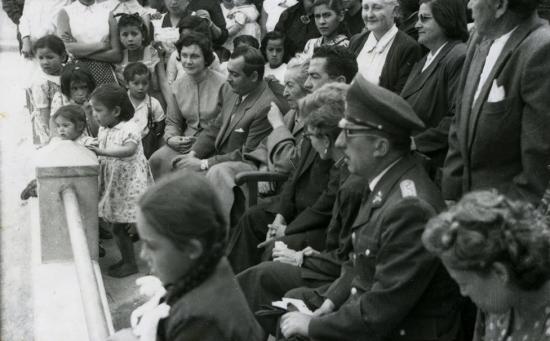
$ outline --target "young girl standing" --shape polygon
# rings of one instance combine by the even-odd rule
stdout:
[[[280,84],[285,84],[284,79],[288,58],[284,34],[277,31],[273,31],[266,34],[262,41],[261,50],[267,62],[265,65],[264,78],[271,76],[278,80]]]
[[[96,86],[95,82],[92,75],[85,67],[73,64],[65,67],[61,75],[60,84],[61,82],[61,91],[55,94],[53,98],[51,108],[54,113],[61,107],[68,104],[76,104],[82,107],[86,116],[86,120],[85,133],[90,136],[97,137],[97,133],[99,128],[97,122],[93,117],[92,110],[89,101],[90,96]]]
[[[136,62],[140,62],[146,65],[152,75],[151,93],[164,104],[164,99],[171,94],[166,78],[166,73],[164,65],[159,56],[157,50],[151,46],[147,26],[143,19],[137,14],[122,14],[118,23],[119,36],[122,47],[122,61],[115,66],[117,77],[121,84],[126,84],[123,75],[124,68],[130,63]]]
[[[67,57],[64,44],[62,40],[56,36],[52,35],[46,35],[35,42],[34,49],[34,53],[41,69],[35,76],[31,83],[30,88],[28,93],[29,107],[33,129],[34,143],[42,145],[47,144],[55,130],[55,125],[50,116],[52,100],[55,94],[60,91],[60,75],[63,70],[63,64]]]
[[[343,22],[345,13],[345,9],[341,0],[315,0],[313,4],[313,10],[316,26],[322,37],[310,39],[306,44],[303,53],[311,57],[312,56],[315,48],[324,45],[337,45],[347,47],[349,44],[348,36],[338,33],[346,30],[342,30],[341,25],[346,25]]]
[[[98,137],[99,147],[88,147],[98,155],[100,164],[100,188],[99,217],[112,224],[114,236],[122,256],[122,260],[109,267],[108,275],[115,277],[124,277],[138,272],[133,247],[133,243],[128,231],[135,229],[136,217],[137,199],[153,181],[148,163],[143,153],[140,130],[132,120],[134,109],[125,90],[116,84],[104,84],[93,92],[90,100],[94,115],[100,126]]]

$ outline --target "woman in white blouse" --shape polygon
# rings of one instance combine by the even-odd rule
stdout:
[[[399,93],[403,87],[413,66],[421,57],[422,51],[418,43],[405,33],[397,29],[395,21],[398,11],[398,5],[397,0],[362,0],[362,15],[367,30],[352,37],[349,46],[350,50],[356,55],[360,73],[369,81],[394,92]]]
[[[111,64],[119,63],[122,57],[117,25],[116,21],[106,6],[98,3],[94,0],[77,0],[65,7],[59,12],[58,19],[57,35],[64,41],[67,51],[77,62],[81,62],[85,64],[91,72],[97,85],[108,83],[116,83],[116,78]]]

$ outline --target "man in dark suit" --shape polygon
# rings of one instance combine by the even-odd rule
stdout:
[[[299,335],[318,340],[454,340],[458,329],[460,304],[458,289],[439,261],[425,250],[420,240],[426,221],[445,206],[437,188],[431,181],[423,168],[410,155],[410,137],[412,132],[422,128],[423,124],[406,101],[394,94],[367,81],[361,76],[357,76],[347,94],[347,112],[340,125],[343,130],[335,145],[344,148],[349,171],[366,179],[371,192],[365,199],[352,227],[351,241],[352,249],[351,258],[343,267],[341,275],[324,294],[324,301],[312,316],[296,312],[286,313],[281,320],[281,330],[285,337]]]
[[[197,171],[205,171],[215,164],[227,161],[242,161],[242,154],[252,151],[272,129],[266,117],[272,102],[278,103],[275,96],[263,80],[264,60],[260,51],[248,46],[240,46],[233,52],[232,57],[228,64],[229,73],[227,83],[221,90],[220,101],[221,110],[214,123],[201,133],[191,148],[189,154],[176,157],[173,162],[177,168],[184,168]]]
[[[550,177],[546,167],[550,160],[550,140],[547,135],[550,130],[550,30],[547,22],[539,18],[536,12],[538,1],[534,0],[521,1],[513,0],[501,3],[495,0],[476,0],[469,3],[477,30],[470,38],[458,90],[456,115],[450,127],[449,140],[449,151],[444,165],[442,187],[445,200],[457,200],[466,192],[494,187],[509,197],[536,203],[540,200]]]
[[[236,274],[241,271],[260,262],[264,250],[256,246],[265,241],[269,225],[273,229],[278,230],[277,236],[300,235],[294,239],[292,244],[287,240],[290,248],[300,250],[309,245],[318,249],[323,249],[325,242],[325,230],[330,221],[332,209],[339,184],[339,170],[334,167],[332,160],[322,160],[312,146],[309,139],[304,139],[300,146],[299,158],[296,162],[296,167],[284,185],[279,198],[273,204],[265,205],[258,205],[247,210],[230,233],[228,248],[228,257]],[[311,92],[330,82],[350,82],[357,71],[357,65],[352,54],[341,47],[320,47],[314,54],[308,68],[308,77],[304,86]],[[273,148],[277,148],[277,144],[288,142],[292,135],[281,132],[272,137]]]

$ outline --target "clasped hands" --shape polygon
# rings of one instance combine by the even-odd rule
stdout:
[[[309,324],[313,318],[322,316],[330,313],[334,311],[335,306],[333,302],[329,299],[325,299],[322,305],[310,315],[298,312],[289,312],[285,314],[281,317],[280,327],[283,334],[286,339],[294,335],[309,336]]]

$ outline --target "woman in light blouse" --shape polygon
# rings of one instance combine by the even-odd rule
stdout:
[[[398,12],[398,5],[397,0],[362,0],[362,16],[366,26],[365,32],[353,36],[350,40],[349,48],[356,55],[360,73],[369,81],[396,93],[400,93],[414,64],[421,58],[422,51],[418,43],[405,33],[397,29],[395,19]]]
[[[172,84],[173,99],[168,102],[166,126],[164,136],[166,144],[151,156],[150,161],[153,176],[157,179],[172,170],[171,160],[175,157],[188,151],[195,139],[196,135],[214,121],[219,111],[217,96],[226,79],[222,75],[208,68],[214,59],[211,42],[207,37],[200,33],[192,32],[183,35],[176,45],[185,74]]]

